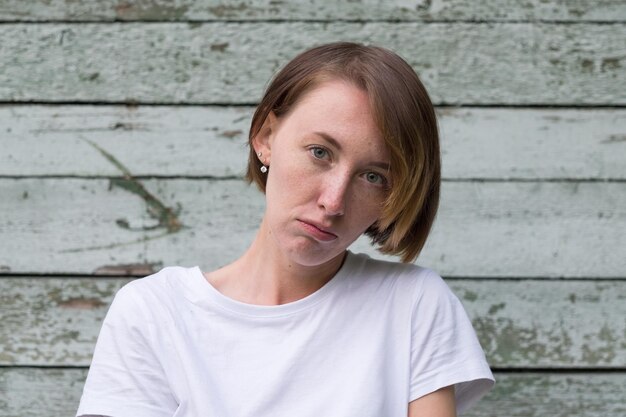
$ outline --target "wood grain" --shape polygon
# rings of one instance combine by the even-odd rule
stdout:
[[[539,373],[507,374],[496,373],[496,387],[465,415],[471,417],[500,417],[504,415],[512,417],[592,417],[623,416],[626,410],[623,399],[623,388],[626,383],[626,373],[579,373],[573,374]],[[86,369],[0,369],[0,399],[0,417],[21,417],[29,415],[45,415],[51,417],[64,417],[74,415],[77,409],[86,373]]]
[[[284,64],[302,50],[317,44],[340,40],[350,40],[377,44],[391,48],[406,58],[420,75],[436,104],[521,105],[626,105],[626,90],[615,87],[626,84],[624,53],[626,49],[626,24],[591,24],[497,23],[481,24],[459,23],[230,23],[212,23],[44,24],[5,24],[0,26],[0,100],[14,102],[75,102],[240,104],[257,102],[267,81]]]
[[[253,107],[105,106],[75,106],[19,105],[0,107],[0,121],[3,151],[0,155],[0,176],[82,176],[86,177],[119,176],[121,171],[104,157],[93,144],[113,154],[136,176],[176,176],[222,178],[242,175],[247,161],[247,138]],[[439,108],[444,179],[525,179],[580,179],[585,180],[626,179],[626,109]]]
[[[150,21],[246,20],[319,20],[323,21],[352,20],[372,21],[381,20],[408,21],[456,20],[500,21],[540,20],[557,21],[591,21],[622,22],[626,20],[626,6],[620,0],[579,0],[573,1],[551,0],[530,0],[522,2],[511,0],[413,0],[388,0],[383,2],[363,1],[331,2],[323,0],[315,0],[304,2],[280,2],[269,0],[254,0],[243,2],[236,2],[221,0],[180,0],[164,2],[159,0],[100,0],[97,4],[87,0],[70,1],[52,0],[23,1],[19,0],[1,0],[0,5],[0,21],[45,21],[56,20],[82,22],[89,21],[141,20]]]
[[[147,265],[148,269],[164,265],[200,265],[208,269],[216,268],[234,259],[245,250],[255,234],[264,210],[264,197],[253,187],[245,186],[241,180],[167,179],[160,180],[112,179],[7,179],[0,179],[0,233],[3,237],[0,253],[0,268],[7,273],[52,273],[99,274],[103,268],[120,268],[124,272],[127,264]],[[447,182],[443,185],[441,206],[436,224],[419,261],[447,276],[494,277],[560,277],[623,278],[626,267],[625,247],[626,213],[626,182]],[[352,245],[354,249],[376,255],[365,238]]]
[[[472,321],[491,366],[499,368],[626,368],[626,281],[501,280],[447,279],[448,283],[463,303]],[[43,278],[20,277],[0,279],[0,319],[3,324],[0,330],[0,365],[80,366],[88,366],[103,318],[116,291],[130,279],[126,278]]]

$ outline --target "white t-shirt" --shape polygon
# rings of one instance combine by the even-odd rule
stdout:
[[[349,252],[342,267],[333,278],[317,291],[302,299],[282,305],[262,306],[238,302],[220,293],[207,281],[198,267],[168,267],[148,277],[131,282],[118,291],[102,326],[77,415],[103,415],[116,417],[181,416],[192,417],[384,417],[407,416],[409,402],[445,386],[456,384],[457,409],[459,414],[483,396],[493,385],[493,377],[470,322],[461,304],[441,278],[430,270],[413,265],[385,262]]]

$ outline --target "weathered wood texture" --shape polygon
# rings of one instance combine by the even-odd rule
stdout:
[[[516,0],[419,0],[357,1],[330,2],[326,0],[300,1],[251,0],[237,2],[221,0],[178,0],[174,1],[152,0],[101,0],[95,3],[91,1],[41,0],[36,1],[10,0],[0,0],[0,21],[48,21],[52,20],[75,21],[104,21],[127,20],[167,21],[230,20],[320,20],[326,21],[345,20],[373,21],[377,20],[424,21],[442,20],[517,21],[521,20],[582,21],[598,21],[621,22],[626,20],[626,5],[621,0],[547,0],[533,0],[521,2]]]
[[[536,373],[510,374],[496,373],[497,383],[494,390],[465,415],[469,417],[546,417],[619,417],[626,413],[623,388],[626,383],[626,374],[622,373],[566,374]],[[0,417],[20,417],[38,415],[44,415],[50,417],[65,417],[74,415],[78,405],[82,391],[82,385],[87,373],[86,369],[25,369],[0,369],[0,395],[0,413]]]
[[[249,245],[259,224],[264,208],[263,196],[253,187],[248,187],[240,180],[199,180],[177,179],[139,181],[123,179],[34,179],[0,179],[0,233],[3,237],[0,252],[0,270],[16,273],[98,273],[110,267],[124,270],[123,264],[142,264],[154,266],[203,262],[203,268],[212,269],[232,260]],[[626,267],[625,247],[626,213],[626,182],[578,183],[574,182],[447,182],[443,186],[440,212],[430,239],[419,262],[449,276],[623,278]],[[375,254],[365,239],[354,244],[356,249]]]
[[[492,280],[448,279],[448,283],[462,301],[471,318],[491,366],[502,368],[626,368],[626,281],[583,281],[537,280],[505,281],[496,283]],[[115,292],[130,279],[126,278],[0,278],[0,365],[89,366],[93,349],[102,321]]]
[[[625,58],[626,44],[626,24],[506,24],[432,23],[220,23],[166,23],[144,24],[6,24],[0,26],[0,100],[6,101],[200,103],[255,103],[272,74],[295,54],[312,45],[338,40],[373,42],[396,50],[418,71],[436,103],[482,104],[626,105],[626,89],[615,87],[626,84]]]
[[[249,107],[101,106],[66,106],[21,105],[0,107],[0,136],[3,148],[0,154],[0,175],[19,176],[120,176],[120,171],[104,157],[91,142],[114,155],[136,176],[230,177],[243,175],[247,158],[246,140],[253,109]],[[554,109],[440,108],[439,113],[442,139],[443,175],[445,179],[626,179],[626,109]]]

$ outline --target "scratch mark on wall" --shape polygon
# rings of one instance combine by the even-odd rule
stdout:
[[[128,168],[124,165],[113,155],[102,148],[95,143],[79,135],[81,140],[85,141],[97,150],[112,164],[123,173],[124,178],[110,180],[110,187],[117,186],[130,192],[142,198],[147,206],[147,211],[150,216],[159,222],[154,226],[148,226],[131,228],[127,219],[116,219],[116,225],[127,230],[142,231],[155,230],[163,227],[166,231],[160,234],[151,236],[146,236],[126,242],[115,243],[107,245],[101,245],[79,248],[72,248],[59,251],[65,253],[80,252],[84,251],[116,248],[143,242],[159,238],[180,231],[184,226],[177,217],[181,210],[181,206],[178,202],[175,210],[167,206],[145,188],[141,182],[134,177]]]
[[[150,216],[158,220],[158,225],[151,227],[143,227],[135,230],[150,230],[161,227],[165,227],[169,233],[175,233],[181,229],[182,225],[177,216],[181,209],[180,204],[177,204],[177,209],[175,210],[167,206],[145,188],[141,182],[134,178],[130,170],[119,161],[111,154],[93,142],[85,138],[81,138],[95,148],[110,162],[124,174],[124,179],[111,179],[111,186],[117,186],[139,196],[146,202]],[[127,225],[122,227],[130,229]]]

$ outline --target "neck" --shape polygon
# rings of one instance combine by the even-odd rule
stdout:
[[[265,221],[263,221],[257,235],[249,248],[241,257],[231,264],[206,276],[213,286],[225,295],[242,302],[260,305],[280,305],[301,299],[313,293],[323,286],[334,276],[341,266],[345,256],[345,252],[328,261],[319,265],[309,266],[299,264],[290,259],[288,255],[280,251],[276,243],[267,229]]]

